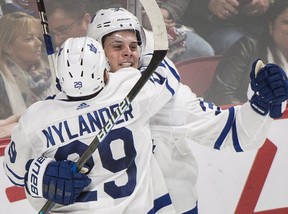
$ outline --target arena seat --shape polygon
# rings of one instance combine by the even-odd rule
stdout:
[[[213,80],[216,69],[216,68],[221,57],[221,55],[215,55],[215,56],[196,58],[190,59],[175,63],[181,78],[181,82],[186,85],[190,87],[193,92],[198,96],[203,96],[203,95],[209,87]]]

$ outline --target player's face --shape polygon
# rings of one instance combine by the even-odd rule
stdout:
[[[51,32],[51,36],[53,37],[54,43],[57,47],[61,46],[66,40],[67,39],[71,37],[79,37],[86,36],[88,28],[88,26],[91,20],[91,16],[87,13],[78,17],[69,17],[63,10],[57,9],[49,18],[49,28]]]
[[[35,22],[31,27],[29,31],[30,32],[23,31],[18,35],[13,43],[8,45],[6,49],[6,51],[11,59],[21,67],[22,69],[27,70],[34,64],[40,61],[41,57],[41,47],[42,43],[39,39],[39,27]]]
[[[110,64],[111,69],[110,72],[114,72],[120,69],[120,68],[129,67],[138,68],[139,62],[139,48],[135,32],[131,31],[120,31],[110,34],[112,35],[107,36],[104,42],[104,48],[105,52]]]
[[[288,7],[283,13],[278,16],[276,20],[272,23],[270,23],[270,33],[277,46],[282,52],[285,56],[288,56]]]

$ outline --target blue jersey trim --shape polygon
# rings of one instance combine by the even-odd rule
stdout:
[[[175,78],[179,81],[180,81],[180,76],[178,72],[177,73],[177,69],[176,71],[172,66],[170,66],[168,62],[164,59],[165,60],[163,60],[168,67],[171,72]],[[160,66],[162,64],[161,62]]]
[[[92,201],[96,201],[98,200],[98,196],[97,191],[90,191],[88,192],[81,192],[79,196],[77,197],[76,202],[85,202]]]
[[[169,79],[168,79],[164,77],[160,74],[156,70],[153,75],[149,78],[151,82],[155,83],[153,84],[157,83],[161,85],[162,85],[164,82],[167,89],[172,95],[172,97],[175,93],[175,92],[174,88],[171,87],[169,83]],[[174,72],[171,72],[177,81],[179,81],[177,77],[177,74],[176,76],[174,75],[178,73],[174,70]],[[160,64],[163,64],[159,66],[167,67],[162,63]]]
[[[172,95],[176,94],[175,93],[175,91],[169,84],[168,80],[167,78],[166,85],[167,89],[169,90]]]
[[[168,193],[154,200],[154,207],[146,214],[154,214],[158,212],[158,211],[164,207],[171,205],[172,203],[171,199],[169,194]]]
[[[18,180],[19,180],[19,183],[17,183],[9,178],[13,184],[17,185],[18,186],[24,186],[23,182],[24,184],[24,177],[21,177],[16,174],[9,168],[7,164],[6,163],[6,167],[11,174]]]
[[[55,93],[54,95],[50,96],[49,96],[44,100],[51,100],[55,99],[56,95]]]
[[[243,150],[240,145],[238,137],[237,130],[236,119],[233,124],[232,131],[233,145],[236,152],[243,152]]]
[[[6,167],[11,174],[16,178],[19,180],[24,180],[24,177],[22,177],[16,174],[12,171],[12,168],[11,170],[7,164],[6,163]]]
[[[220,148],[222,145],[230,129],[233,124],[235,115],[235,111],[234,107],[232,107],[228,109],[229,113],[229,115],[225,126],[220,135],[216,141],[214,147],[214,149],[216,149],[220,150]]]
[[[9,177],[8,177],[11,182],[15,185],[17,186],[24,187],[26,185],[24,184],[20,184],[15,182]]]
[[[151,76],[151,78],[153,81],[154,84],[155,82],[159,84],[160,85],[161,85],[165,82],[166,78],[162,76],[162,75],[157,72],[154,72],[154,75]],[[159,78],[154,77],[156,76]]]
[[[176,69],[175,70],[173,66],[171,66],[165,59],[160,62],[159,67],[162,67],[166,69],[168,68],[171,73],[179,83],[180,81],[180,76]],[[163,79],[166,80],[166,78],[163,78],[158,72],[157,74],[157,70],[153,73],[156,75],[161,79],[158,80],[152,75],[149,79],[150,81],[154,83],[156,82],[160,84],[162,83],[161,78],[163,81]],[[173,95],[175,94],[175,90],[170,86],[168,81],[166,81],[166,87],[171,93]],[[139,68],[140,70],[144,68],[147,68],[147,66],[143,66]],[[149,53],[145,55],[152,55],[154,54]]]

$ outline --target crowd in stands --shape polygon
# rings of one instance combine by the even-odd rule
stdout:
[[[185,11],[186,11],[190,1],[188,0],[162,0],[158,1],[167,29],[169,42],[169,46],[168,57],[175,62],[182,61],[187,59],[214,55],[214,51],[210,44],[197,34],[193,29],[189,27],[184,25],[182,21]],[[143,11],[142,23],[146,31],[147,39],[147,49],[150,50],[153,48],[153,39],[152,41],[153,34],[151,30],[150,23]]]
[[[287,69],[288,50],[287,39],[288,12],[286,0],[161,0],[157,0],[167,28],[169,43],[168,57],[175,63],[189,59],[221,55],[221,59],[216,72],[215,79],[205,98],[219,105],[244,103],[247,99],[246,92],[248,86],[250,69],[253,61],[257,58],[261,58],[266,63],[271,62],[279,64]],[[54,95],[55,90],[53,80],[54,74],[50,70],[47,62],[40,24],[36,25],[38,16],[36,1],[28,0],[0,0],[1,7],[0,14],[0,85],[1,89],[0,122],[0,138],[9,136],[10,131],[22,112],[33,103],[48,96]],[[49,30],[53,40],[53,44],[56,49],[69,37],[86,35],[88,26],[97,10],[110,7],[126,7],[126,1],[118,0],[80,0],[78,8],[71,8],[70,0],[65,7],[70,9],[71,13],[67,13],[61,7],[57,0],[44,0],[49,24]],[[146,42],[145,51],[153,50],[153,41],[152,32],[144,10],[141,18],[146,34]],[[34,56],[28,54],[29,49],[34,52]]]
[[[0,88],[1,93],[0,94],[1,103],[0,108],[0,119],[8,122],[0,127],[0,137],[6,137],[10,135],[10,130],[23,112],[32,104],[53,95],[56,91],[55,83],[55,74],[51,72],[47,64],[47,57],[43,56],[42,43],[41,25],[37,19],[32,16],[22,12],[12,12],[4,15],[0,20]]]
[[[256,37],[246,36],[242,37],[223,53],[222,57],[218,65],[213,83],[205,96],[206,99],[212,101],[218,105],[234,104],[233,105],[241,104],[247,101],[247,96],[246,92],[250,81],[250,69],[251,65],[256,58],[261,58],[264,63],[275,63],[281,66],[286,71],[288,71],[288,66],[287,62],[288,58],[288,1],[282,1],[284,2],[270,10],[269,14],[266,18],[265,26],[260,36]]]
[[[258,36],[263,32],[267,17],[267,13],[274,3],[270,0],[250,0],[246,1],[240,0],[207,0],[203,1],[197,0],[191,0],[186,12],[183,17],[183,23],[191,27],[212,46],[216,54],[223,54],[225,50],[238,40],[244,35],[253,37]],[[277,0],[282,1],[284,0]]]

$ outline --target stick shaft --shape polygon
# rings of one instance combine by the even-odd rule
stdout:
[[[43,35],[45,44],[45,46],[48,57],[49,66],[52,74],[53,80],[54,82],[56,79],[56,72],[55,59],[54,50],[52,42],[52,39],[49,33],[48,21],[47,20],[46,12],[43,0],[36,0],[39,13],[39,15],[43,31]]]

